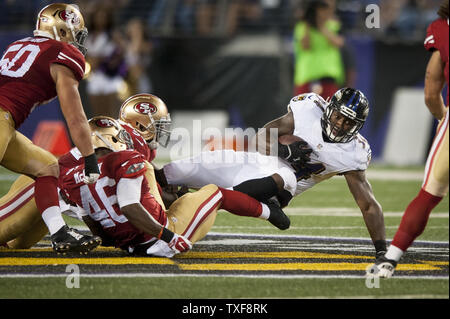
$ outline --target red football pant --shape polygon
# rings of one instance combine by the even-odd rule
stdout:
[[[228,190],[219,187],[219,189],[223,195],[221,208],[233,214],[241,216],[258,217],[262,214],[262,206],[260,202],[246,194],[242,193],[238,191]]]
[[[395,235],[391,244],[397,247],[403,251],[406,251],[417,237],[421,235],[425,228],[430,214],[434,207],[443,199],[440,197],[434,196],[427,192],[421,189],[419,193],[408,206],[403,216],[399,227]]]
[[[38,209],[41,214],[48,208],[54,206],[59,206],[59,202],[57,190],[57,185],[58,181],[56,177],[50,176],[40,177],[36,178],[35,183],[35,199],[36,205]]]

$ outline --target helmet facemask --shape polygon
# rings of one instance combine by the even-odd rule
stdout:
[[[170,140],[171,132],[171,127],[172,123],[169,112],[165,117],[160,118],[159,120],[155,121],[156,132],[155,141],[160,145],[166,148]]]

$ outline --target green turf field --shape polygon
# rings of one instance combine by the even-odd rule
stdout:
[[[258,241],[252,237],[239,237],[238,235],[292,236],[285,248],[278,246],[279,259],[258,256],[241,259],[237,263],[269,265],[279,262],[283,265],[293,265],[301,268],[306,264],[296,264],[303,257],[281,257],[282,252],[296,253],[306,251],[316,254],[323,252],[341,254],[356,254],[352,258],[362,258],[359,269],[371,261],[373,253],[369,244],[362,245],[342,242],[323,244],[313,239],[323,237],[367,240],[369,236],[361,215],[342,177],[336,177],[320,184],[293,200],[286,211],[291,219],[291,229],[281,232],[265,221],[232,215],[221,210],[211,231],[222,236],[229,234],[235,236],[217,241],[218,245],[214,245],[215,236],[195,244],[193,252],[209,254],[215,251],[226,253],[215,257],[199,257],[192,254],[175,261],[179,268],[174,274],[167,270],[175,265],[138,265],[127,270],[129,276],[117,274],[103,277],[94,274],[116,268],[104,264],[86,266],[86,272],[93,275],[84,276],[82,270],[79,289],[66,288],[64,269],[45,275],[46,271],[52,269],[52,264],[40,267],[38,276],[7,276],[11,268],[0,268],[0,298],[195,298],[445,298],[449,298],[448,271],[449,205],[448,196],[435,208],[430,217],[426,230],[417,240],[439,242],[439,249],[426,244],[407,255],[405,263],[417,264],[421,260],[429,260],[424,264],[435,262],[434,266],[440,269],[436,278],[433,272],[409,270],[396,272],[399,277],[381,281],[379,288],[368,288],[365,283],[364,272],[356,269],[348,273],[336,272],[313,272],[294,270],[275,270],[259,272],[242,269],[236,272],[207,270],[228,258],[229,252],[252,251],[252,242]],[[402,180],[398,169],[378,167],[380,171],[396,177],[387,180],[375,178],[370,179],[374,192],[384,211],[387,238],[391,240],[400,221],[402,212],[417,193],[421,184],[421,178]],[[15,175],[0,168],[0,195],[5,194]],[[295,236],[304,236],[313,238],[307,245],[295,246]],[[99,257],[122,259],[121,252],[98,252]],[[190,263],[200,263],[204,269],[202,273],[196,270],[185,271]],[[423,168],[401,169],[403,173],[413,173],[420,177]],[[17,266],[18,273],[33,272],[33,266]],[[329,263],[330,259],[321,260],[314,257],[305,263]],[[78,225],[82,223],[67,217],[69,223]],[[432,254],[434,248],[439,250],[439,258]],[[12,252],[7,255],[13,258],[21,253]],[[352,259],[344,259],[345,263],[352,263]],[[152,270],[151,275],[145,273],[148,269]],[[234,240],[238,245],[231,246]],[[237,264],[230,264],[231,269]],[[47,257],[54,253],[49,251]]]

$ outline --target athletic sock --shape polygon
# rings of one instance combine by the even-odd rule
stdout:
[[[385,253],[385,258],[392,260],[394,260],[397,262],[399,261],[404,252],[404,251],[397,247],[391,244],[386,254]]]
[[[241,192],[246,194],[258,200],[259,201],[264,202],[278,194],[278,188],[276,183],[274,179],[270,176],[258,179],[254,179],[243,182],[240,184],[233,187],[233,190]]]
[[[411,201],[402,217],[400,225],[395,235],[391,244],[404,252],[406,251],[417,237],[421,235],[425,228],[429,217],[429,215],[434,208],[443,198],[435,196],[421,189],[418,195]]]
[[[62,217],[59,206],[54,206],[47,208],[42,214],[42,218],[47,226],[48,230],[49,228],[50,235],[52,235],[58,231],[62,227],[66,224],[63,218]]]
[[[222,201],[221,208],[233,214],[241,216],[260,217],[263,211],[263,208],[261,203],[255,199],[241,192],[233,190],[229,190],[218,187],[223,196]]]
[[[36,205],[39,211],[42,215],[42,217],[49,230],[50,234],[52,235],[58,231],[62,226],[66,225],[60,211],[59,205],[59,201],[57,191],[57,178],[50,176],[45,176],[36,178],[35,183],[35,199]]]

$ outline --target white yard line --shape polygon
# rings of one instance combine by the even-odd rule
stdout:
[[[367,229],[367,226],[306,226],[304,227],[292,226],[288,228],[291,230],[330,230],[337,229],[335,230],[356,229]],[[273,230],[273,226],[213,226],[214,229],[261,229]],[[449,227],[447,224],[442,226],[427,226],[427,229],[448,229]],[[385,226],[386,229],[397,229],[399,226]]]
[[[286,214],[292,216],[331,216],[354,217],[360,217],[363,215],[359,209],[352,207],[346,208],[348,207],[287,207],[283,209]],[[449,212],[439,211],[430,213],[430,218],[449,218]],[[385,217],[401,217],[404,212],[402,211],[387,211],[383,213]]]
[[[369,180],[385,180],[408,181],[423,181],[424,171],[392,170],[369,169],[366,171],[366,175]]]

